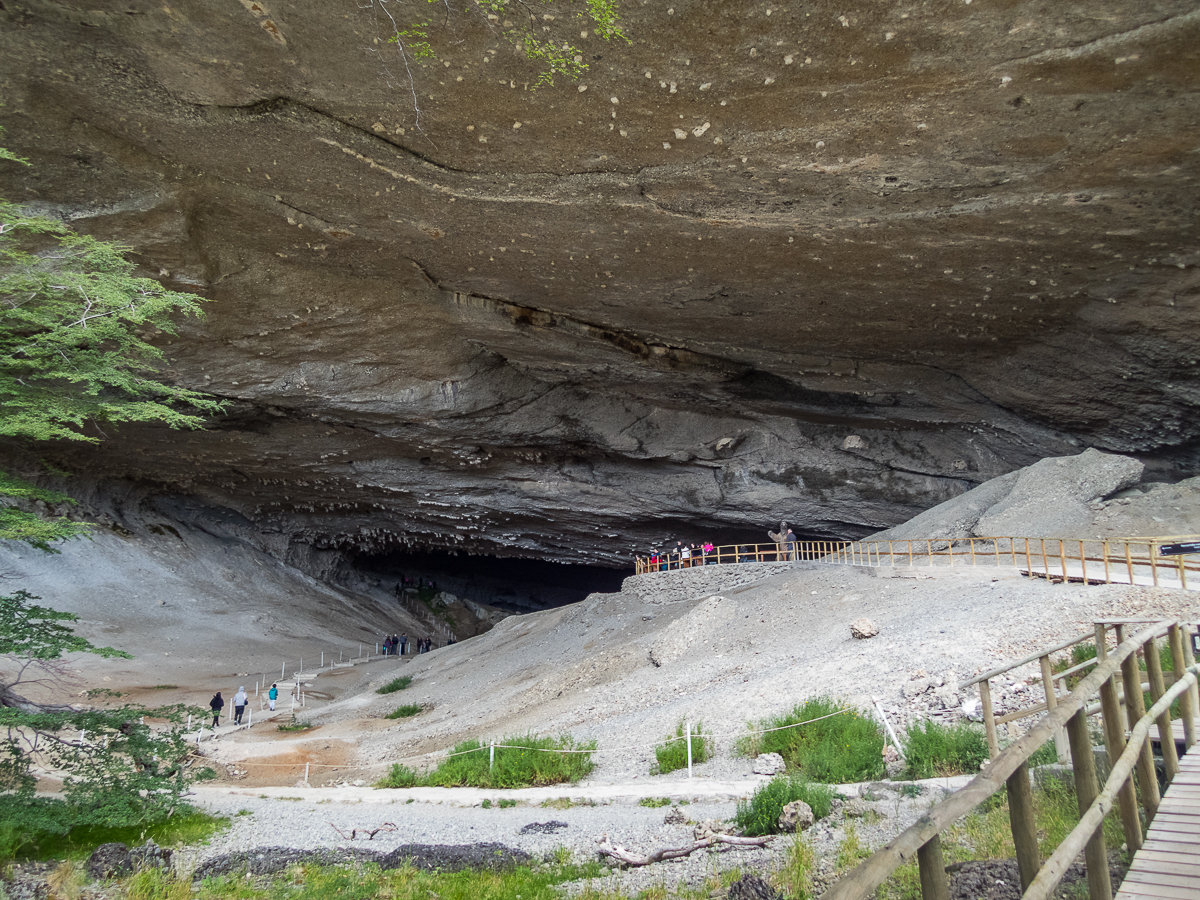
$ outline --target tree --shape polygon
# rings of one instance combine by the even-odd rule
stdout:
[[[197,296],[168,290],[152,279],[136,277],[125,246],[79,235],[60,222],[27,213],[18,206],[0,199],[0,437],[97,442],[107,426],[128,422],[161,422],[173,428],[200,428],[204,414],[218,412],[224,405],[213,397],[170,383],[159,370],[164,355],[148,339],[175,332],[174,319],[180,315],[201,316]],[[83,533],[87,527],[63,518],[49,521],[12,504],[11,500],[40,500],[50,503],[70,502],[66,496],[39,488],[22,479],[0,471],[0,498],[9,498],[11,503],[0,511],[0,538],[25,540],[46,550],[52,542]],[[29,164],[1,147],[0,159]]]
[[[110,647],[96,647],[67,625],[78,617],[32,603],[39,599],[20,589],[12,595],[0,597],[0,821],[13,824],[0,827],[0,859],[24,842],[36,841],[38,834],[60,834],[85,825],[119,826],[145,824],[171,816],[180,806],[183,794],[194,777],[188,775],[188,747],[181,723],[191,710],[181,705],[151,709],[130,705],[107,708],[47,704],[25,697],[28,687],[53,687],[68,676],[61,658],[67,653],[85,652],[107,658],[130,658],[128,654]],[[64,773],[64,801],[35,796],[34,763]],[[160,721],[158,725],[144,723],[147,717]]]

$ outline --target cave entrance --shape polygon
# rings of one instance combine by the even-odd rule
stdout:
[[[459,597],[518,613],[524,613],[561,606],[580,601],[593,592],[619,592],[623,578],[633,574],[633,570],[586,565],[569,565],[524,558],[502,558],[432,551],[419,552],[384,552],[357,555],[351,563],[358,572],[379,579],[388,590],[407,577],[425,586],[432,581],[440,591],[447,591]]]

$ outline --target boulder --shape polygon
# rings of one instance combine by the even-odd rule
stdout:
[[[133,864],[129,848],[126,844],[119,842],[113,842],[100,845],[90,856],[86,865],[86,870],[89,876],[96,880],[103,880],[128,874],[133,871]]]
[[[802,800],[796,800],[785,805],[778,820],[779,831],[786,833],[801,832],[812,826],[815,822],[815,816],[810,806]]]
[[[678,806],[673,806],[664,817],[664,824],[671,825],[684,825],[688,822],[686,815],[682,812]]]
[[[869,639],[879,634],[879,628],[873,621],[866,617],[862,617],[851,623],[850,628],[852,636],[857,639]]]
[[[764,753],[756,757],[753,762],[753,773],[761,775],[774,775],[786,771],[786,764],[782,756],[777,753]]]
[[[719,820],[713,819],[704,819],[695,826],[693,832],[695,841],[704,840],[715,835],[722,834],[730,834],[730,825]]]
[[[747,873],[728,887],[727,900],[782,900],[783,895],[776,891],[761,877]]]
[[[853,798],[846,801],[841,807],[843,815],[848,818],[860,818],[866,815],[870,808],[866,802],[859,798]]]

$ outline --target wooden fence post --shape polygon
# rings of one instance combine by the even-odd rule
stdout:
[[[1114,765],[1126,748],[1125,725],[1119,701],[1115,677],[1106,680],[1100,687],[1100,695],[1106,748],[1110,765]],[[1118,798],[1125,840],[1130,853],[1134,853],[1142,847],[1143,842],[1141,824],[1133,782],[1131,778],[1125,781],[1118,794]],[[1108,656],[1105,635],[1105,625],[1096,624],[1097,659],[1101,662]]]
[[[1049,655],[1044,655],[1039,659],[1048,714],[1052,713],[1058,705],[1051,664]],[[1068,750],[1065,734],[1061,728],[1055,728],[1054,737],[1058,761],[1062,763],[1066,763]]]
[[[1011,826],[1023,892],[1027,889],[1036,876],[1041,864],[1033,806],[1033,801],[1029,770],[1026,762],[1022,762],[1006,782]]]
[[[1182,642],[1183,648],[1183,659],[1185,666],[1190,667],[1195,665],[1195,660],[1190,635],[1184,633]],[[1200,717],[1200,685],[1195,684],[1186,692],[1191,698],[1191,706],[1193,717]]]
[[[1170,785],[1179,771],[1179,761],[1172,731],[1169,706],[1157,719],[1166,783]],[[1152,638],[1144,648],[1152,705],[1162,698],[1166,688],[1156,641]]]
[[[980,693],[985,730],[989,751],[989,758],[994,759],[999,755],[998,739],[996,729],[989,683],[987,678],[978,683]]]
[[[917,850],[920,880],[923,900],[950,900],[950,896],[939,835],[936,834]]]
[[[1090,734],[1088,730],[1085,709],[1080,709],[1068,720],[1067,728],[1071,749],[1078,806],[1081,816],[1086,812],[1099,794]],[[1098,827],[1086,844],[1084,851],[1090,900],[1113,900],[1102,826]]]
[[[1197,710],[1194,702],[1193,691],[1188,689],[1179,699],[1185,739],[1185,747],[1189,749],[1194,745],[1196,737],[1194,721],[1197,715]],[[1170,626],[1169,641],[1174,662],[1174,672],[1177,679],[1182,678],[1185,670],[1186,662],[1184,647],[1185,639],[1191,638],[1183,634],[1183,630],[1178,623]]]
[[[1161,800],[1151,747],[1148,740],[1143,743],[1137,766],[1137,776],[1143,806],[1145,810],[1147,827],[1151,824]],[[1136,653],[1132,653],[1122,661],[1121,670],[1126,710],[1131,726],[1145,715],[1144,699],[1141,688],[1141,678]],[[1121,626],[1117,626],[1119,642],[1123,638]]]

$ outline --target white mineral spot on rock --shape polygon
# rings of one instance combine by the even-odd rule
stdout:
[[[727,105],[727,101],[726,100],[722,100],[721,102],[720,100],[720,106],[725,106]]]
[[[843,15],[838,17],[838,21],[842,24],[843,27],[850,27],[850,22],[846,16]]]
[[[587,91],[587,85],[580,85],[578,88],[578,92],[582,93]]]
[[[789,65],[793,64],[794,60],[794,55],[789,54],[784,57],[784,61],[785,65]]]
[[[614,96],[610,97],[610,103],[614,104],[615,105],[619,104],[619,99],[617,96]]]
[[[583,29],[580,33],[580,37],[584,39],[588,38],[588,31]]]
[[[886,32],[884,38],[885,36],[885,41],[891,41],[895,36],[895,32]]]
[[[815,145],[816,149],[823,149],[825,146],[825,142],[823,141],[817,141]]]
[[[518,121],[513,123],[512,128],[515,130],[520,128],[522,123]]]
[[[663,150],[667,150],[671,149],[671,144],[668,142],[663,142]]]
[[[707,82],[709,83],[704,83],[700,85],[699,90],[702,91],[708,91],[711,87],[711,82]]]
[[[473,132],[476,126],[472,125],[468,125],[466,129],[469,132]]]
[[[749,52],[749,54],[753,59],[753,57],[757,57],[758,53],[757,49],[755,48],[751,48]]]
[[[842,449],[848,450],[853,449],[861,449],[867,446],[866,442],[861,436],[855,435],[849,435],[842,441]]]
[[[921,123],[916,126],[918,130],[924,130],[927,128],[927,124]]]
[[[723,144],[723,139],[719,136],[718,136],[714,138],[714,144]]]
[[[676,138],[682,140],[687,138],[687,132],[682,129],[676,128],[673,131]]]
[[[677,82],[670,82],[669,88],[669,92],[673,94],[677,92]]]
[[[804,61],[806,65],[812,63],[812,61],[811,57],[806,57],[805,61]]]
[[[670,7],[667,11],[668,15],[674,15],[674,9]]]
[[[701,136],[711,127],[711,123],[705,121],[705,123],[692,129],[692,134],[697,137]]]
[[[487,137],[481,136],[477,139],[480,143],[484,143],[488,142],[488,141]]]

